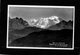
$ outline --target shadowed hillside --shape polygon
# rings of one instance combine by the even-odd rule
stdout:
[[[57,42],[62,42],[67,44],[66,48],[67,47],[71,47],[72,37],[72,30],[64,29],[66,30],[62,30],[58,31],[60,30],[54,31],[48,30],[44,30],[37,32],[30,33],[30,34],[24,37],[20,38],[17,39],[13,41],[10,45],[11,46],[22,46],[31,47],[29,46],[36,47],[63,47],[61,46],[49,45],[49,43],[55,42],[59,43]]]

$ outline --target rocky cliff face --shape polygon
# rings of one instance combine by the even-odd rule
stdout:
[[[9,26],[10,30],[13,29],[19,29],[17,30],[24,29],[27,25],[28,27],[28,23],[21,18],[15,17],[17,18],[9,19]]]

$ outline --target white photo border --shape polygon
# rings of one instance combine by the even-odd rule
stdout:
[[[64,50],[74,50],[74,35],[75,23],[75,6],[46,6],[34,5],[8,5],[7,8],[7,37],[6,44],[6,48],[10,48],[14,49],[12,48],[17,49],[51,49]],[[73,11],[73,31],[72,44],[72,48],[54,48],[42,47],[14,47],[8,46],[8,38],[9,34],[8,36],[9,32],[9,7],[33,7],[46,8],[74,8]]]

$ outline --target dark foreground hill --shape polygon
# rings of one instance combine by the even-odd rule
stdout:
[[[72,33],[73,31],[72,30],[64,29],[62,30],[54,30],[56,31],[48,30],[44,30],[37,32],[33,32],[26,36],[21,38],[19,38],[15,40],[10,44],[8,45],[11,46],[19,46],[17,47],[21,46],[24,47],[22,46],[29,47],[60,47],[67,48],[72,46]],[[51,44],[52,42],[52,46]],[[54,44],[53,45],[53,43],[54,43]]]

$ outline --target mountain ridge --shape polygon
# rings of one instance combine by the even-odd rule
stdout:
[[[53,25],[53,24],[49,27],[46,29],[52,30],[50,29],[55,30],[68,29],[73,29],[73,21],[69,20],[70,21],[61,20],[61,22],[57,24]],[[13,23],[14,24],[12,28],[17,29],[23,29],[27,27],[32,27],[30,26],[29,26],[28,22],[24,20],[21,18],[16,17],[16,18],[11,19],[9,20],[10,22],[10,27]],[[36,26],[35,28],[37,28]],[[12,23],[11,24],[11,22],[12,22]],[[18,27],[15,27],[16,26]],[[34,27],[34,26],[33,25],[33,27]]]

